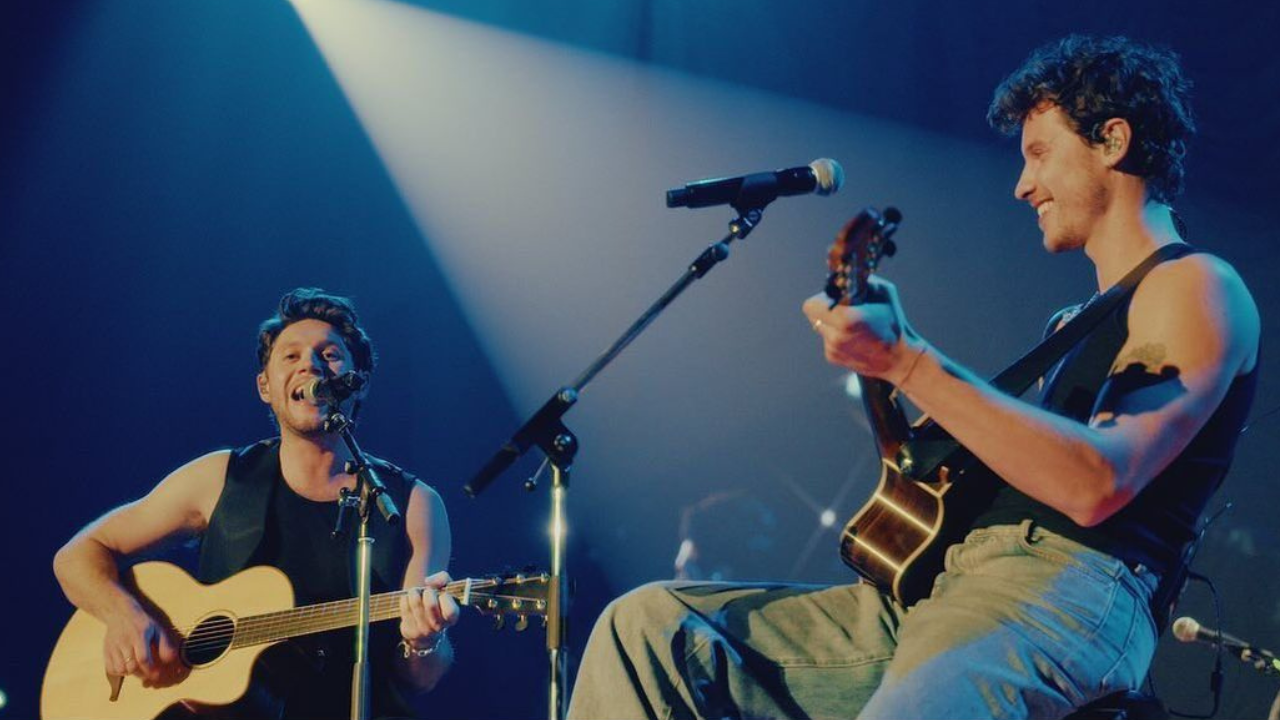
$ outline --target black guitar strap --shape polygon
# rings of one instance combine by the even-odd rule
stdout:
[[[1196,248],[1184,243],[1171,243],[1156,250],[1103,294],[1096,296],[1076,315],[1063,326],[991,379],[990,384],[1000,391],[1015,397],[1020,396],[1090,333],[1098,324],[1117,310],[1131,295],[1148,272],[1160,263],[1196,252]],[[904,456],[911,457],[911,462],[903,464],[904,468],[911,467],[910,475],[919,478],[929,474],[961,446],[933,424],[934,433],[926,429],[904,445],[899,458],[900,464]]]
[[[1114,312],[1130,296],[1147,273],[1158,264],[1193,253],[1196,249],[1185,243],[1171,243],[1158,249],[1127,274],[1114,286],[1092,300],[1071,320],[990,380],[991,385],[1001,391],[1016,397],[1022,394],[1049,370],[1103,320]]]

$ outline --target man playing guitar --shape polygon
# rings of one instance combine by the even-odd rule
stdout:
[[[259,333],[257,390],[262,402],[270,406],[280,438],[204,455],[175,470],[143,498],[114,509],[79,532],[55,556],[54,569],[68,600],[106,625],[101,676],[134,676],[143,686],[127,686],[115,702],[128,703],[150,688],[182,683],[193,671],[180,655],[177,639],[152,609],[127,589],[118,562],[169,540],[201,536],[200,580],[218,582],[251,565],[275,565],[290,579],[298,604],[332,601],[353,596],[349,571],[356,519],[349,519],[342,541],[331,540],[340,490],[354,487],[355,477],[344,470],[350,454],[338,435],[324,431],[325,405],[303,389],[318,378],[373,371],[374,350],[348,299],[304,287],[283,296],[276,314],[263,323]],[[451,539],[443,502],[433,489],[393,466],[377,461],[378,471],[404,518],[397,528],[372,518],[374,592],[403,589],[398,628],[381,626],[370,635],[372,715],[408,715],[398,689],[425,691],[436,685],[453,658],[444,630],[458,620],[459,605],[444,592]],[[276,695],[259,704],[221,708],[222,716],[350,718],[352,635],[340,630],[269,648],[260,665],[290,668],[270,678]],[[106,695],[106,684],[68,691]]]
[[[893,285],[871,277],[870,289],[882,302],[834,306],[825,294],[806,300],[803,309],[832,363],[894,386],[998,479],[998,489],[946,553],[945,567],[923,599],[909,605],[868,583],[836,587],[667,583],[645,585],[611,604],[597,624],[585,653],[569,715],[580,718],[698,717],[1057,718],[1107,693],[1137,687],[1147,672],[1159,631],[1150,605],[1162,578],[1175,575],[1209,497],[1223,479],[1256,386],[1259,333],[1258,309],[1232,267],[1208,254],[1190,252],[1170,203],[1181,190],[1185,141],[1194,131],[1177,56],[1127,39],[1072,36],[1039,49],[997,89],[988,118],[997,129],[1020,136],[1025,165],[1014,192],[1035,211],[1048,252],[1082,250],[1094,265],[1100,294],[1152,257],[1159,258],[1125,303],[1086,337],[1046,379],[1038,406],[1004,394],[948,358],[910,328]]]

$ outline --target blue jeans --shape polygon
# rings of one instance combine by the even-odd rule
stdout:
[[[834,587],[712,583],[654,583],[639,588],[611,603],[596,624],[584,654],[570,708],[570,718],[1043,718],[1058,718],[1104,694],[1138,686],[1147,671],[1157,638],[1148,606],[1158,578],[1141,568],[1133,571],[1114,558],[1027,523],[976,530],[947,552],[946,567],[929,597],[906,611],[864,583]]]

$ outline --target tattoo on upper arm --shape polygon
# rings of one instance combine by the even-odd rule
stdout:
[[[1180,380],[1180,370],[1176,366],[1165,364],[1167,353],[1165,346],[1158,343],[1149,343],[1138,347],[1125,354],[1116,364],[1117,369],[1107,379],[1098,397],[1093,413],[1103,421],[1099,424],[1103,426],[1112,423],[1120,401],[1125,400],[1129,414],[1154,410],[1186,392],[1186,387]],[[1132,393],[1162,384],[1168,390],[1156,396],[1150,396],[1137,400]]]
[[[1117,362],[1116,366],[1128,371],[1135,364],[1140,366],[1149,372],[1159,374],[1167,355],[1167,348],[1161,343],[1147,343],[1133,349]]]

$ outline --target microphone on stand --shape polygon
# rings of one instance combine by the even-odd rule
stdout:
[[[1267,674],[1280,674],[1280,659],[1271,652],[1222,631],[1205,627],[1193,618],[1185,616],[1177,619],[1172,626],[1172,632],[1176,639],[1185,643],[1200,643],[1222,647],[1243,661],[1252,664],[1255,669]]]
[[[778,197],[813,193],[822,196],[833,194],[839,190],[844,181],[844,172],[838,162],[822,157],[808,165],[735,177],[707,179],[687,184],[682,188],[670,189],[666,194],[666,205],[670,208],[682,207],[697,208],[740,203],[765,205]]]
[[[1198,642],[1213,645],[1221,644],[1226,648],[1236,650],[1250,647],[1250,644],[1229,634],[1202,626],[1196,619],[1187,616],[1177,618],[1172,626],[1172,632],[1176,639],[1185,643],[1191,643]]]
[[[297,398],[304,399],[319,405],[338,405],[360,391],[367,382],[367,376],[362,373],[351,371],[336,376],[321,378],[316,378],[299,387],[295,392]]]

